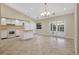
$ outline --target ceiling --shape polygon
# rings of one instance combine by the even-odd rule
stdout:
[[[18,11],[19,11],[32,18],[36,20],[46,18],[44,17],[43,17],[40,15],[43,11],[44,13],[44,4],[42,3],[6,3],[6,5],[17,10]],[[54,10],[55,14],[56,15],[51,15],[50,17],[62,15],[72,13],[74,13],[74,4],[72,3],[48,3],[47,5],[48,7],[47,8],[49,12],[53,12]]]

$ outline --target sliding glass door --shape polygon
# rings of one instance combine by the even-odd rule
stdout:
[[[57,29],[56,22],[52,22],[51,24],[50,22],[50,28],[51,34],[56,35]]]

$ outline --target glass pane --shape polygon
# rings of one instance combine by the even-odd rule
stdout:
[[[60,31],[64,31],[64,25],[60,25]]]
[[[56,31],[56,25],[53,25],[53,31]]]

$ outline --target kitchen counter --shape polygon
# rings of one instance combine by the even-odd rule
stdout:
[[[24,39],[34,38],[33,37],[33,30],[23,30],[24,33],[23,38]]]

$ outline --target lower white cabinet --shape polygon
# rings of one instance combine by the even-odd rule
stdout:
[[[32,38],[33,38],[33,31],[31,30],[32,31],[28,30],[24,31],[18,30],[16,30],[14,35],[10,36],[12,35],[9,35],[9,31],[7,30],[2,30],[4,31],[0,31],[0,38],[7,38],[19,36],[22,40],[26,40]]]
[[[19,30],[16,30],[16,36],[18,36],[22,38],[23,38],[23,31]]]
[[[18,30],[16,30],[16,36],[20,36],[20,31]]]
[[[7,30],[4,30],[0,32],[1,38],[7,38]]]
[[[23,39],[28,39],[33,38],[33,31],[24,31],[24,34]]]

